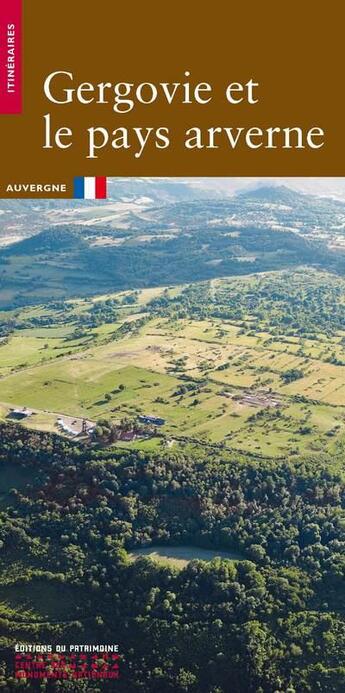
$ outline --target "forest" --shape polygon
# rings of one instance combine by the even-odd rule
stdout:
[[[345,641],[344,616],[345,525],[344,520],[344,477],[332,468],[332,459],[308,457],[278,464],[267,461],[259,464],[229,455],[188,455],[178,451],[159,454],[86,448],[50,434],[30,432],[16,425],[1,425],[0,467],[8,465],[17,472],[17,483],[8,489],[6,504],[1,511],[1,543],[3,570],[0,586],[2,608],[0,623],[5,672],[7,649],[14,640],[98,642],[100,632],[103,642],[119,641],[122,655],[118,690],[229,692],[343,690],[345,679],[343,656]],[[237,549],[242,560],[190,561],[183,570],[157,565],[148,559],[129,560],[128,550],[151,545],[187,545]],[[11,589],[34,591],[37,584],[41,593],[35,611],[14,611],[10,604]],[[46,600],[53,593],[58,601],[72,600],[68,618],[62,615],[63,604],[57,604],[52,618],[43,617]],[[56,690],[84,690],[85,683],[60,683]]]

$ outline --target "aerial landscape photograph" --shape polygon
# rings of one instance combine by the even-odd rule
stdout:
[[[345,178],[108,178],[107,200],[2,199],[0,203],[0,687],[1,691],[114,691],[128,693],[341,693],[345,684]],[[69,666],[60,680],[14,676],[15,644],[118,643],[119,653],[117,680],[77,680]],[[101,654],[95,663],[100,671],[108,664]]]

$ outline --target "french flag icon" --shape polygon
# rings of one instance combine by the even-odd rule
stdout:
[[[74,178],[74,199],[107,199],[107,181],[106,177],[85,177],[79,176]]]

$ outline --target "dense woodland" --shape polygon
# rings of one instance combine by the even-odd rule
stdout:
[[[267,275],[251,275],[250,280],[241,278],[225,280],[218,283],[210,281],[191,283],[172,297],[167,289],[142,308],[136,306],[141,290],[126,292],[121,298],[114,296],[88,304],[86,310],[76,313],[72,303],[57,301],[47,303],[48,312],[27,318],[20,309],[7,315],[3,312],[0,329],[0,336],[4,336],[17,329],[26,329],[32,327],[47,327],[58,324],[73,325],[81,330],[115,322],[121,317],[121,308],[133,305],[137,311],[176,319],[187,318],[199,320],[215,318],[242,324],[247,332],[268,331],[273,335],[294,336],[316,339],[320,333],[328,337],[334,336],[345,328],[345,292],[343,279],[329,273],[316,272],[307,269],[296,272],[284,272]]]
[[[345,643],[344,607],[345,535],[344,509],[345,491],[343,477],[333,469],[330,458],[306,458],[280,464],[267,463],[253,464],[246,459],[205,455],[200,449],[189,455],[180,451],[155,454],[85,448],[53,435],[34,433],[10,424],[1,428],[0,461],[22,471],[30,470],[30,482],[9,490],[7,502],[1,513],[2,560],[4,568],[18,555],[26,557],[24,573],[15,577],[16,590],[20,584],[40,583],[43,595],[47,584],[73,592],[75,604],[82,604],[79,617],[68,623],[18,623],[3,615],[0,622],[3,644],[23,638],[33,642],[90,641],[119,642],[123,656],[121,681],[115,683],[118,691],[187,691],[220,693],[260,691],[342,691],[345,684],[343,658]],[[236,549],[244,558],[236,562],[217,559],[209,563],[194,560],[182,571],[156,565],[143,557],[131,563],[126,549],[153,544],[187,544]],[[61,684],[59,689],[85,690],[85,684]],[[0,590],[9,582],[5,568]]]
[[[212,317],[242,323],[248,332],[269,331],[272,335],[297,336],[315,338],[321,333],[332,337],[345,328],[344,280],[330,274],[299,272],[292,273],[284,272],[273,277],[259,274],[247,281],[240,278],[213,285],[209,282],[191,284],[176,297],[170,298],[167,292],[151,301],[149,308],[159,315],[168,315],[178,318],[189,317],[193,319],[205,319]]]

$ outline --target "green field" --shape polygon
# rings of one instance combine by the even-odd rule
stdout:
[[[235,552],[229,552],[203,549],[198,547],[182,546],[151,546],[147,548],[137,549],[129,553],[130,558],[134,560],[140,557],[146,557],[162,565],[169,565],[180,569],[186,566],[191,560],[200,560],[208,562],[218,558],[236,561],[243,560],[243,556]]]
[[[307,312],[304,319],[311,322],[309,332],[304,333],[303,322],[284,334],[274,325],[285,315],[273,304],[270,291],[278,290],[284,275],[274,272],[266,281],[264,298],[258,301],[257,312],[242,312],[242,319],[231,318],[232,293],[236,291],[248,296],[262,286],[263,280],[248,276],[239,280],[214,280],[208,284],[144,290],[133,295],[129,292],[101,296],[91,299],[69,300],[63,305],[52,303],[16,311],[11,317],[16,326],[0,342],[0,416],[6,417],[11,407],[26,406],[34,411],[25,424],[36,429],[57,430],[57,419],[62,415],[93,421],[106,418],[116,422],[125,416],[134,419],[141,413],[163,417],[166,423],[160,430],[160,440],[136,441],[131,444],[143,449],[152,449],[165,440],[170,444],[192,441],[204,444],[221,444],[231,449],[275,457],[290,453],[339,449],[345,439],[345,341],[340,318],[333,327],[329,317],[324,330],[315,334],[312,313]],[[291,299],[288,291],[282,300],[281,311],[289,310],[289,300],[295,301],[296,284],[302,297],[321,282],[322,288],[328,282],[339,299],[339,281],[314,272],[298,273],[291,282]],[[183,305],[185,296],[195,304],[193,315],[175,316],[175,306]],[[219,300],[226,317],[213,315],[213,296]],[[285,383],[284,373],[298,372],[298,379]],[[208,317],[201,317],[206,305]]]

